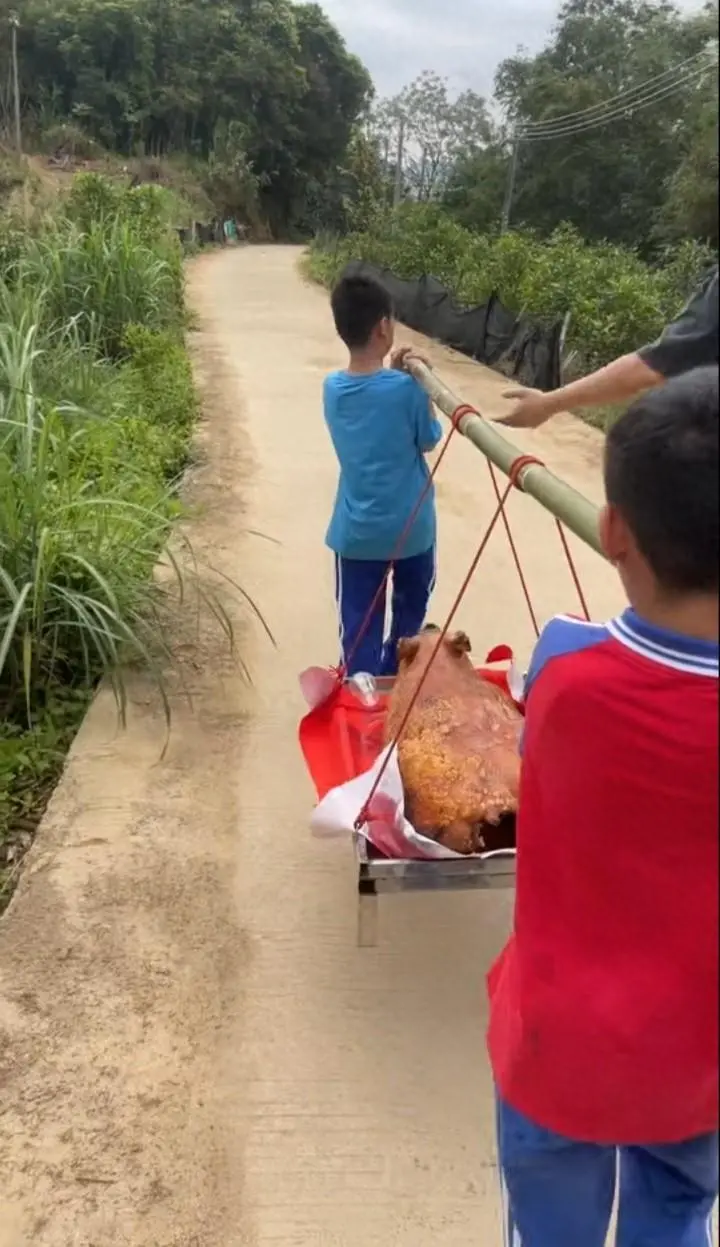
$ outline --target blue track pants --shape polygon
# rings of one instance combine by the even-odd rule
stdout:
[[[415,636],[422,628],[435,580],[435,552],[433,548],[419,555],[399,560],[395,563],[390,581],[354,654],[355,643],[372,602],[387,572],[389,562],[377,560],[352,560],[336,556],[335,567],[336,592],[343,664],[350,658],[347,674],[352,675],[362,672],[375,676],[391,676],[397,673],[397,644],[402,638]],[[388,619],[388,595],[390,610]]]
[[[711,1217],[718,1190],[718,1138],[717,1133],[670,1146],[612,1148],[573,1142],[536,1126],[502,1103],[498,1109],[499,1160],[505,1198],[505,1247],[606,1247],[619,1171],[619,1217],[616,1247],[712,1247]]]

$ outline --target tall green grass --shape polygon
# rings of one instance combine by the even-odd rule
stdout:
[[[8,720],[24,715],[31,726],[36,706],[42,706],[47,689],[91,685],[100,674],[109,676],[123,704],[122,663],[128,660],[150,661],[158,594],[149,574],[169,535],[174,509],[168,490],[160,487],[141,460],[123,459],[123,438],[117,412],[105,420],[70,403],[44,400],[35,386],[35,365],[42,357],[36,326],[21,322],[0,327],[0,369],[8,381],[0,405],[0,716]]]
[[[32,823],[94,684],[103,677],[113,686],[121,716],[126,708],[126,672],[139,663],[153,673],[170,720],[164,677],[172,657],[167,632],[167,577],[153,574],[159,558],[165,562],[182,598],[192,588],[195,605],[209,608],[230,637],[230,622],[189,557],[179,567],[169,538],[180,509],[175,486],[186,461],[197,405],[182,333],[185,322],[182,258],[163,195],[156,187],[126,191],[93,175],[78,178],[66,203],[35,233],[0,220],[0,909]]]
[[[121,356],[125,330],[129,324],[136,323],[155,329],[167,328],[177,323],[179,302],[182,294],[182,273],[179,253],[157,254],[156,248],[137,235],[137,231],[129,221],[116,220],[94,223],[87,232],[69,223],[33,242],[26,255],[22,269],[22,279],[32,289],[42,286],[46,301],[46,313],[50,324],[59,325],[75,322],[86,340],[101,354],[112,359]]]

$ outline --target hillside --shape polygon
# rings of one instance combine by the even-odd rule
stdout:
[[[195,168],[180,158],[133,158],[99,151],[89,158],[62,151],[58,155],[30,154],[20,158],[6,145],[0,145],[0,212],[12,215],[29,213],[36,215],[53,208],[57,200],[67,195],[77,174],[92,173],[108,179],[119,186],[140,185],[157,185],[168,191],[176,226],[190,226],[192,222],[205,223],[215,219],[217,212],[203,184],[203,168]]]

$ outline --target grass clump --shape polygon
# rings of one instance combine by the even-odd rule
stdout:
[[[163,691],[162,673],[170,656],[165,636],[163,591],[153,569],[162,553],[181,584],[184,579],[167,546],[179,508],[175,487],[185,463],[197,407],[183,336],[185,321],[181,252],[169,223],[163,191],[157,187],[121,188],[93,174],[78,177],[66,202],[39,234],[0,225],[0,725],[0,909],[8,895],[34,827],[95,684],[103,677],[111,683],[122,715],[126,699],[124,672],[133,663],[150,667]]]

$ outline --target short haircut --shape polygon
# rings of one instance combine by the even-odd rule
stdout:
[[[606,442],[605,481],[607,498],[625,518],[641,552],[662,588],[681,594],[717,592],[719,580],[718,393],[718,366],[706,367],[681,375],[637,400],[610,430]]]
[[[393,311],[390,295],[380,283],[369,277],[355,276],[345,276],[340,279],[332,293],[331,302],[336,328],[339,336],[350,350],[367,346],[374,330],[383,319],[392,317]]]

